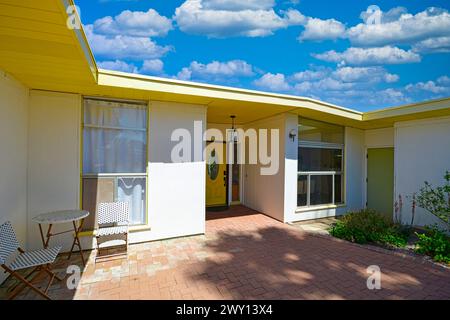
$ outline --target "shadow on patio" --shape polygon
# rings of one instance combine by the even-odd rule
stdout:
[[[221,214],[221,221],[208,221],[207,230],[220,230],[214,236],[214,240],[207,243],[207,251],[213,253],[194,271],[186,269],[186,276],[209,287],[216,286],[223,298],[256,299],[428,299],[450,299],[450,273],[428,263],[424,264],[410,259],[373,251],[351,244],[329,238],[317,237],[294,229],[248,209],[241,207],[241,212],[247,210],[247,214],[233,214],[228,218],[225,213]],[[368,276],[367,267],[373,265],[379,266],[382,273],[381,282],[382,290],[369,290],[366,284]]]
[[[223,212],[207,214],[206,235],[181,238],[130,245],[127,258],[93,264],[94,251],[90,251],[90,258],[76,290],[69,290],[64,282],[55,282],[48,294],[55,299],[267,299],[450,299],[450,272],[431,264],[374,251],[348,243],[309,234],[244,207],[239,206]],[[371,265],[378,265],[382,271],[381,290],[368,290],[366,285],[367,277],[366,268]],[[59,257],[53,269],[64,275],[69,264],[82,265],[78,254],[68,261],[66,256]],[[25,291],[19,299],[40,299],[32,291]]]

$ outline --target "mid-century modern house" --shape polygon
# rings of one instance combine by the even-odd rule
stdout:
[[[334,216],[368,207],[392,217],[396,200],[402,198],[401,220],[408,224],[411,218],[411,197],[427,181],[436,185],[442,184],[445,171],[450,169],[450,99],[442,99],[363,113],[309,98],[248,90],[98,69],[83,30],[67,28],[66,6],[73,3],[67,0],[16,1],[0,0],[0,195],[0,222],[11,221],[21,242],[29,249],[42,248],[39,232],[32,218],[41,213],[64,209],[85,209],[91,212],[85,223],[82,241],[86,248],[93,247],[96,210],[98,202],[127,201],[131,208],[130,243],[140,242],[205,233],[206,207],[242,204],[285,223]],[[269,138],[276,137],[278,168],[275,174],[262,174],[267,162],[222,164],[212,170],[208,159],[194,156],[209,144],[224,142],[205,139],[203,135],[209,127],[222,130],[227,141],[229,129],[268,129]],[[179,141],[172,137],[177,128],[191,136],[191,157],[174,162],[172,152]],[[439,219],[417,207],[415,225],[439,223]],[[67,250],[72,239],[70,234],[60,238]],[[272,136],[270,129],[278,129],[278,135]]]

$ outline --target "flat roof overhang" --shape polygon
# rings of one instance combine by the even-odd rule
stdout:
[[[82,27],[78,29],[71,29],[66,26],[68,16],[66,7],[75,3],[71,0],[23,0],[19,2],[15,0],[0,0],[0,68],[9,73],[29,88],[34,89],[72,93],[93,96],[138,100],[179,102],[204,105],[208,107],[207,118],[210,123],[228,123],[230,114],[237,115],[237,124],[243,124],[287,112],[293,113],[310,118],[362,129],[392,127],[396,121],[414,120],[431,117],[450,115],[450,98],[436,100],[364,113],[309,98],[199,83],[98,69]]]
[[[73,85],[84,86],[95,85],[97,80],[97,67],[82,29],[71,29],[67,28],[68,15],[66,11],[67,6],[75,4],[70,0],[0,0],[0,68],[14,77],[29,88],[48,90],[57,90],[59,85]]]

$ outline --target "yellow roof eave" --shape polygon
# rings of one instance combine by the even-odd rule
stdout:
[[[91,49],[82,25],[81,20],[79,13],[75,11],[76,19],[80,22],[80,29],[75,28],[71,30],[73,30],[73,34],[75,38],[79,45],[79,49],[85,58],[91,72],[96,82],[98,82],[98,68],[95,59],[94,55]],[[76,8],[75,4],[73,0],[60,0],[58,2],[61,11],[65,13],[66,17],[68,18],[67,8],[70,6],[74,6]]]
[[[259,91],[207,84],[141,75],[115,71],[99,69],[98,74],[98,84],[102,86],[160,92],[167,93],[165,94],[196,96],[208,98],[248,102],[284,106],[293,108],[310,108],[320,112],[325,112],[337,116],[359,121],[362,121],[362,113],[358,111],[338,106],[306,97],[272,93]]]
[[[394,117],[399,117],[426,112],[440,113],[438,111],[444,111],[450,109],[450,97],[445,97],[447,98],[443,98],[425,101],[418,103],[410,104],[394,107],[385,108],[368,112],[363,113],[363,121],[370,121]]]

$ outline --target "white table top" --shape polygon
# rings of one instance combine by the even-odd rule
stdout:
[[[37,216],[32,219],[33,222],[41,224],[55,224],[64,223],[81,220],[81,219],[86,218],[89,214],[89,212],[84,210],[61,210],[63,211],[58,211],[47,213],[41,214]]]

